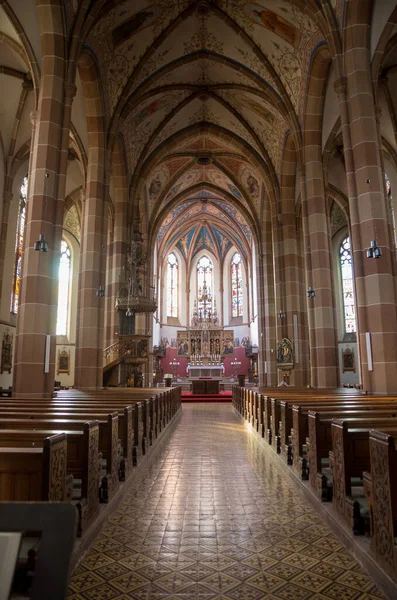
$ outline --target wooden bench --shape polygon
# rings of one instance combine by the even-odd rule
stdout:
[[[379,427],[383,432],[393,435],[397,434],[397,419],[387,419],[383,422],[379,419],[372,419],[368,419],[350,421],[334,419],[332,423],[332,451],[330,451],[330,467],[333,484],[333,504],[335,508],[346,520],[355,534],[361,534],[369,531],[370,516],[369,511],[369,506],[364,489],[363,472],[372,471],[370,460],[370,446],[369,435],[372,427]]]
[[[66,501],[68,496],[67,473],[67,447],[66,434],[61,433],[44,439],[41,447],[28,448],[24,447],[0,447],[0,501],[51,501],[55,502]]]
[[[290,462],[295,473],[301,476],[304,462],[310,463],[305,467],[317,497],[332,499],[334,509],[348,524],[354,534],[371,533],[371,548],[380,565],[395,578],[397,573],[397,398],[390,396],[367,396],[353,390],[326,392],[315,390],[300,392],[282,389],[271,400],[268,388],[245,390],[233,387],[233,400],[235,408],[249,420],[252,426],[271,443],[274,450],[279,447],[282,455]],[[262,414],[262,424],[259,413],[259,409]],[[307,455],[303,453],[307,445]],[[273,442],[279,436],[279,442]]]
[[[396,443],[397,436],[386,432],[372,429],[369,434],[370,458],[370,472],[365,472],[363,477],[364,481],[364,489],[369,506],[371,537],[371,548],[381,567],[389,574],[395,577],[397,573],[397,453]]]
[[[377,422],[384,423],[397,417],[394,407],[381,409],[371,408],[368,410],[357,409],[357,410],[346,409],[338,407],[330,411],[309,410],[308,419],[308,425],[307,452],[309,475],[309,481],[312,488],[321,500],[326,501],[331,500],[333,491],[329,463],[329,453],[332,449],[332,423],[334,418],[339,418],[349,423],[359,422],[365,424],[373,422]]]
[[[92,398],[87,400],[79,397],[78,399],[73,398],[58,400],[60,399],[39,399],[29,400],[16,398],[8,403],[0,402],[0,407],[10,407],[15,410],[19,406],[22,408],[28,408],[40,407],[46,405],[50,402],[53,408],[72,408],[78,410],[89,409],[94,407],[107,409],[111,407],[115,410],[123,411],[127,400],[123,398],[113,397],[106,400],[101,396],[97,401]],[[157,394],[148,399],[144,398],[143,400],[127,398],[131,404],[144,403],[143,417],[145,434],[143,442],[144,446],[151,445],[165,425],[172,416],[163,417],[166,415],[165,400],[164,395]]]
[[[31,472],[36,474],[46,452],[46,437],[52,440],[61,437],[66,442],[68,451],[65,470],[66,478],[62,500],[72,497],[72,480],[81,480],[80,493],[76,498],[76,486],[74,492],[74,501],[80,513],[79,534],[84,533],[97,517],[99,512],[99,500],[106,503],[118,490],[120,480],[126,479],[136,464],[181,407],[181,388],[160,391],[152,388],[136,390],[131,394],[117,391],[109,394],[62,392],[55,398],[0,398],[0,454],[5,457],[9,472],[24,474],[24,463],[31,465]],[[19,499],[45,499],[50,497],[37,493],[37,478],[35,474],[29,494]],[[106,472],[100,476],[100,464],[102,457],[106,462]]]
[[[82,419],[91,420],[106,416],[110,410],[117,410],[119,415],[119,436],[121,441],[122,453],[122,463],[120,466],[120,480],[124,481],[131,471],[132,467],[132,463],[134,440],[134,433],[133,424],[135,408],[131,406],[123,407],[124,403],[108,403],[104,406],[90,404],[86,407],[81,405],[77,406],[70,402],[67,407],[54,405],[52,400],[45,399],[40,401],[35,401],[34,405],[15,406],[11,408],[0,403],[0,423],[2,418],[18,418],[21,416],[28,416],[33,420],[38,417],[47,418],[53,417],[59,419]],[[142,440],[142,436],[137,435],[137,441]]]
[[[75,430],[83,430],[87,421],[94,420],[98,420],[99,432],[99,450],[106,461],[106,472],[101,479],[101,501],[107,503],[112,496],[116,493],[119,483],[120,457],[120,448],[118,430],[118,413],[116,412],[107,416],[100,414],[86,414],[73,417],[69,416],[65,418],[55,418],[52,413],[48,413],[48,416],[37,414],[32,419],[32,415],[28,416],[10,417],[0,413],[0,431],[3,429],[52,429],[60,431]]]
[[[91,524],[99,514],[99,480],[101,455],[98,450],[99,444],[99,428],[97,420],[86,423],[82,431],[69,430],[63,432],[67,439],[67,471],[69,482],[69,486],[67,490],[68,499],[74,502],[79,512],[78,533],[79,537]],[[0,429],[0,447],[21,447],[43,447],[45,438],[56,434],[61,435],[56,430],[50,429],[46,430],[6,429]],[[81,480],[81,485],[76,486],[76,480]]]
[[[333,411],[353,409],[370,411],[368,410],[388,408],[394,404],[397,412],[397,400],[391,399],[390,400],[376,399],[369,397],[361,397],[356,399],[350,398],[344,400],[340,397],[334,401],[327,399],[312,400],[304,402],[302,400],[299,405],[295,405],[285,402],[281,402],[280,443],[282,448],[284,443],[284,454],[287,460],[288,464],[292,464],[294,472],[303,479],[307,479],[308,473],[308,469],[307,454],[305,450],[306,445],[306,441],[309,435],[308,424],[308,414],[310,409],[318,412],[327,411]]]

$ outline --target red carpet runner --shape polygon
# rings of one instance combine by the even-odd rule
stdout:
[[[194,394],[191,392],[182,392],[182,402],[231,402],[232,398],[232,392],[228,391],[224,392],[223,391],[218,394],[207,394],[203,395],[199,394]]]

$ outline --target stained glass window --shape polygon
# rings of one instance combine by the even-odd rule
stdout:
[[[66,335],[67,333],[68,314],[69,302],[69,294],[71,270],[71,254],[70,249],[66,241],[62,240],[61,245],[61,254],[59,270],[58,305],[56,335]]]
[[[387,196],[389,204],[389,208],[391,213],[391,218],[392,222],[393,232],[395,248],[397,248],[397,236],[395,218],[393,203],[392,192],[391,183],[386,173],[385,172],[386,190]]]
[[[243,292],[242,269],[242,261],[240,253],[235,253],[232,258],[231,265],[231,278],[232,300],[232,317],[239,317],[243,315]]]
[[[167,317],[178,317],[178,261],[176,256],[173,252],[168,256],[167,263],[168,291],[167,292]]]
[[[197,263],[197,299],[198,315],[203,318],[212,316],[207,311],[211,311],[212,303],[212,272],[213,266],[211,261],[207,256],[203,256]]]
[[[21,267],[25,222],[25,211],[27,196],[28,179],[25,175],[20,190],[20,194],[18,212],[16,234],[14,262],[13,276],[10,312],[14,314],[18,313],[20,287],[21,275]]]
[[[343,305],[344,309],[344,324],[346,333],[352,333],[356,332],[356,315],[353,286],[353,276],[350,241],[349,236],[342,241],[340,248],[340,259],[342,282]]]

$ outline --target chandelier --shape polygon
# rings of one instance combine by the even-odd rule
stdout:
[[[219,322],[217,312],[216,301],[212,296],[211,291],[207,286],[206,282],[204,279],[203,286],[198,288],[198,295],[194,302],[194,307],[192,319],[192,326],[199,329],[206,329],[218,326]]]

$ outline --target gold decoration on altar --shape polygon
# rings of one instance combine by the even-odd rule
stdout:
[[[186,331],[177,331],[177,353],[178,357],[197,357],[213,359],[229,355],[233,355],[234,349],[234,330],[192,328]]]

